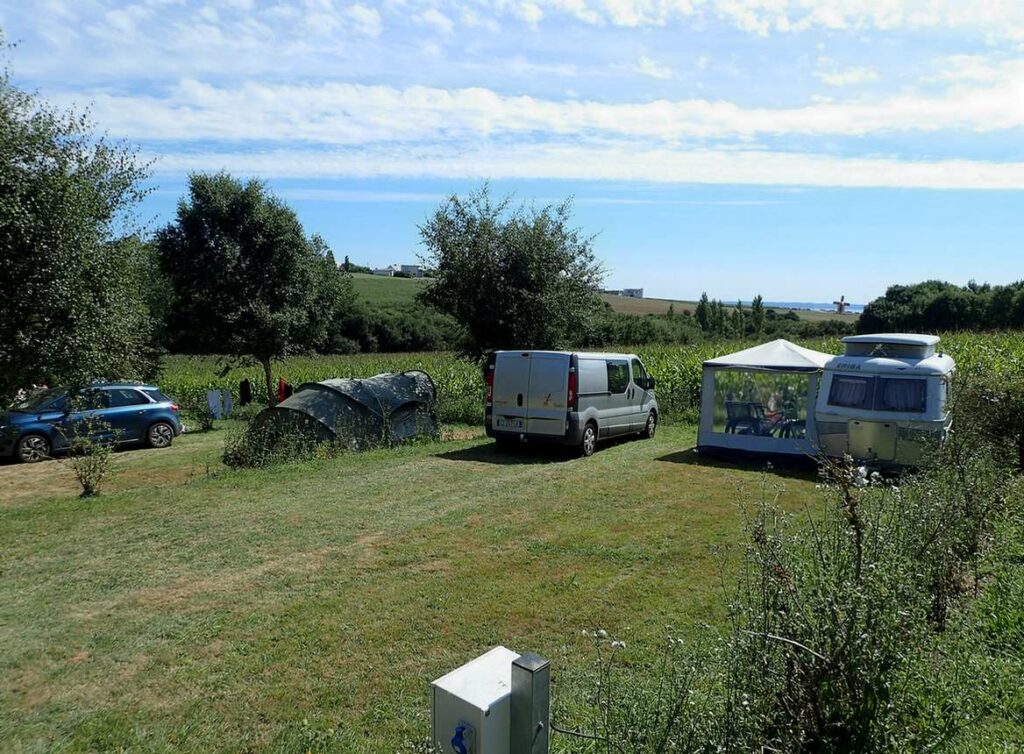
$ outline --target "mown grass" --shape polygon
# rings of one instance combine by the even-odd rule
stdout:
[[[585,460],[550,452],[503,455],[480,436],[257,471],[229,472],[218,463],[222,432],[180,437],[172,450],[119,452],[110,491],[90,503],[79,500],[60,463],[0,467],[0,669],[0,739],[8,750],[301,751],[334,745],[338,751],[394,751],[427,729],[428,681],[498,643],[552,657],[557,678],[580,668],[589,646],[580,629],[602,627],[625,639],[638,662],[661,641],[667,624],[686,627],[722,614],[717,582],[722,559],[711,549],[740,541],[738,501],[752,496],[764,481],[759,471],[696,461],[691,426],[664,427],[655,441],[617,442]],[[814,501],[814,478],[798,474],[784,478],[786,508]],[[25,494],[21,474],[33,473],[36,494]]]
[[[416,295],[423,287],[429,283],[429,279],[420,279],[389,277],[360,273],[353,273],[353,287],[361,299],[370,305],[408,305],[414,303]],[[654,298],[635,298],[606,294],[602,294],[601,298],[610,305],[614,311],[625,314],[640,315],[668,313],[670,304],[676,313],[681,315],[686,311],[693,312],[697,302]],[[855,321],[858,315],[852,314],[841,316],[831,312],[804,310],[792,310],[803,320],[815,322],[836,319],[847,321]],[[784,314],[791,310],[775,308],[776,313]]]

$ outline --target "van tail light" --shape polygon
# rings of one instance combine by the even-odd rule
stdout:
[[[577,373],[571,369],[568,376],[567,401],[567,407],[571,410],[576,410],[577,406],[577,399],[578,395],[577,390]]]
[[[493,401],[494,377],[494,369],[492,365],[487,370],[485,379],[486,383],[486,402],[489,406]]]

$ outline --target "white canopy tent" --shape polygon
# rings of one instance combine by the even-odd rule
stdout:
[[[817,440],[813,413],[821,372],[833,355],[811,350],[782,339],[705,361],[703,367],[700,420],[698,432],[698,449],[703,450],[729,450],[758,453],[807,455],[817,453]]]

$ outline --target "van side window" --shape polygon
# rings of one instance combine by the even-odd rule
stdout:
[[[882,411],[894,411],[923,413],[926,409],[927,392],[925,379],[901,379],[879,378],[875,401],[875,409]]]
[[[829,405],[842,407],[868,409],[872,408],[874,382],[873,378],[842,375],[834,375],[832,381],[828,401]]]
[[[626,360],[607,360],[608,391],[613,394],[618,394],[626,392],[630,380],[629,365]]]
[[[645,380],[648,376],[647,372],[642,364],[639,360],[634,358],[632,362],[633,379],[636,384],[641,385],[643,380]]]

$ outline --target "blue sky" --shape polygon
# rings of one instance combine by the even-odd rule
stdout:
[[[691,298],[703,291],[730,301],[760,293],[770,300],[870,300],[891,284],[933,277],[1003,283],[1024,277],[1024,4],[1018,0],[309,0],[137,0],[0,0],[0,28],[17,46],[9,56],[16,82],[63,106],[89,106],[99,128],[135,143],[154,161],[153,192],[142,209],[150,228],[168,220],[190,170],[217,170],[262,177],[297,210],[308,232],[321,233],[341,256],[372,265],[412,261],[419,250],[416,226],[447,193],[470,191],[488,178],[496,191],[540,203],[576,196],[576,220],[592,234],[609,270],[609,286],[643,286],[649,295]]]

